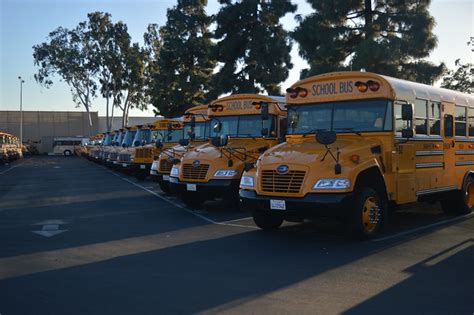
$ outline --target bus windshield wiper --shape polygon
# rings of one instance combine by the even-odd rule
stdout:
[[[345,127],[341,128],[334,128],[334,130],[349,131],[351,131],[359,136],[363,136],[362,135],[359,131],[354,131],[354,128],[350,127]]]

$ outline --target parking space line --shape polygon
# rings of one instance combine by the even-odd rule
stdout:
[[[454,222],[460,221],[474,216],[474,212],[472,213],[445,220],[415,228],[404,231],[391,235],[385,236],[387,237],[377,238],[370,241],[375,242],[379,242],[397,238],[405,236],[412,234],[414,234],[421,231],[426,230],[442,225],[448,224]]]
[[[9,168],[1,172],[0,171],[0,175],[4,174],[11,170],[20,166],[21,165],[16,165],[12,166]]]
[[[207,217],[189,209],[182,205],[167,198],[162,196],[154,191],[153,191],[122,176],[121,175],[102,166],[99,166],[108,172],[129,183],[148,192],[153,195],[164,201],[189,213],[209,223],[216,225],[228,226],[235,227],[251,229],[260,229],[255,226],[250,226],[228,223],[225,222],[230,222],[234,220],[223,222],[219,222],[211,219]]]

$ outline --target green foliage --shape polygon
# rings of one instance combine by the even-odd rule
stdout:
[[[296,6],[292,4],[290,0],[275,0],[271,1],[251,0],[240,1],[220,0],[222,7],[216,17],[217,25],[214,38],[218,41],[215,51],[216,57],[221,66],[213,80],[213,90],[210,96],[215,99],[219,94],[228,92],[237,93],[257,93],[265,91],[270,94],[277,95],[281,93],[279,84],[288,77],[288,73],[292,66],[290,54],[291,48],[291,43],[286,32],[280,23],[280,19],[285,15],[296,10]]]
[[[149,29],[145,36],[145,42],[148,38],[147,49],[154,51],[158,59],[151,62],[151,86],[149,91],[151,98],[151,102],[156,109],[155,113],[170,117],[180,115],[188,108],[206,102],[205,95],[209,86],[215,64],[210,55],[212,44],[209,28],[212,19],[206,15],[205,8],[208,0],[178,0],[178,4],[167,11],[167,24],[160,29],[158,37],[155,28]]]
[[[300,44],[300,56],[309,62],[310,68],[302,70],[301,77],[327,72],[352,69],[357,70],[364,68],[368,71],[430,84],[442,75],[445,70],[444,64],[437,65],[424,60],[437,45],[437,38],[432,32],[435,22],[428,10],[431,0],[422,0],[410,2],[403,0],[380,0],[376,1],[366,0],[309,0],[315,12],[300,21],[299,26],[293,31],[293,38]]]
[[[93,61],[91,48],[87,39],[80,27],[70,30],[60,27],[50,33],[46,42],[33,46],[33,50],[34,64],[40,68],[35,76],[36,81],[47,88],[53,84],[52,78],[57,75],[70,86],[74,102],[79,106],[83,106],[89,112],[92,100],[96,95],[98,87],[94,77],[97,73],[97,69],[96,65]]]
[[[441,87],[453,90],[455,90],[467,93],[474,93],[474,64],[470,63],[462,64],[458,58],[455,62],[457,69],[453,70],[449,70],[443,78],[441,85]]]

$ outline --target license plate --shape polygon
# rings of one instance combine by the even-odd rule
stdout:
[[[197,191],[197,189],[196,184],[188,184],[186,185],[187,191]]]
[[[273,210],[286,210],[286,205],[285,200],[270,200],[270,208]]]
[[[122,164],[122,167],[127,167],[127,164]]]
[[[140,169],[146,169],[146,165],[140,165]]]
[[[170,178],[169,175],[163,175],[163,180],[165,181],[169,181]]]
[[[113,164],[118,164],[118,162],[117,161],[113,161]]]
[[[150,173],[152,175],[157,175],[157,172],[155,170],[151,170]]]

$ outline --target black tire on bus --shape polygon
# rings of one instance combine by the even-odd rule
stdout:
[[[387,208],[386,204],[375,189],[368,187],[360,187],[355,190],[353,203],[349,204],[347,210],[349,211],[347,219],[348,230],[351,236],[352,237],[358,239],[369,239],[377,237],[383,229],[387,219]]]
[[[200,206],[204,203],[204,199],[196,192],[185,192],[181,194],[181,199],[188,207],[195,208]]]
[[[282,216],[281,215],[269,212],[257,211],[253,211],[252,214],[254,222],[257,226],[263,230],[267,231],[271,231],[276,230],[281,226],[284,220]]]
[[[69,150],[65,150],[63,153],[64,156],[71,156],[72,154],[73,153]]]
[[[474,176],[471,175],[466,178],[465,182],[461,191],[457,191],[449,195],[449,197],[440,201],[441,207],[443,211],[447,214],[454,215],[462,215],[471,213],[473,209],[474,205]]]
[[[165,193],[167,194],[171,194],[171,190],[169,186],[168,182],[159,182],[160,189]]]

